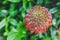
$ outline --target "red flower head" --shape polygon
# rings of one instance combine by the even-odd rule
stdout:
[[[26,28],[32,33],[42,33],[46,32],[48,28],[52,25],[52,16],[50,12],[49,12],[47,8],[39,6],[35,6],[31,8],[26,15],[24,21],[26,25]]]

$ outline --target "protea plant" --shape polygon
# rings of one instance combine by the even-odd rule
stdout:
[[[31,33],[43,33],[47,31],[48,29],[52,24],[52,16],[50,12],[49,12],[47,8],[39,6],[35,6],[31,8],[27,13],[24,20],[26,27]]]

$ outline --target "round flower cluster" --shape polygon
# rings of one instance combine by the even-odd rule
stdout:
[[[52,24],[52,16],[50,12],[49,12],[47,8],[39,6],[35,6],[31,8],[27,13],[24,20],[26,27],[31,33],[43,33],[47,31],[48,29]]]

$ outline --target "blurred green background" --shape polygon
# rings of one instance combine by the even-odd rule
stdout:
[[[0,40],[60,40],[60,0],[0,0]],[[26,29],[25,25],[24,24],[24,20],[23,22],[25,15],[26,15],[28,10],[32,7],[35,6],[39,6],[37,5],[43,6],[47,8],[48,8],[48,9],[51,13],[53,18],[52,21],[53,21],[53,25],[49,28],[47,32],[43,33],[42,36],[41,38],[40,36],[42,35],[37,34],[32,34],[27,30]]]

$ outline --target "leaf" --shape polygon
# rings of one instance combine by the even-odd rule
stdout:
[[[58,26],[60,23],[60,19],[59,19],[56,24]]]
[[[19,11],[22,11],[23,9],[23,7],[21,7],[20,6]]]
[[[55,18],[60,18],[60,10],[58,10],[54,15]]]
[[[60,5],[60,1],[59,3],[58,1],[56,5]]]
[[[39,33],[39,38],[42,38],[43,37],[42,33]]]
[[[24,23],[20,21],[17,26],[17,30],[19,31],[20,37],[26,37],[28,34],[26,29],[25,28]]]
[[[44,0],[37,0],[37,3],[35,4],[42,5],[43,1]]]
[[[52,22],[55,27],[56,24],[56,18],[53,18]]]
[[[6,10],[1,10],[1,16],[4,17],[8,15],[8,11]]]
[[[21,27],[24,27],[21,25],[23,25],[21,21],[20,21],[18,25],[17,24],[17,29],[16,29],[12,27],[12,29],[9,33],[8,38],[7,36],[7,40],[22,40],[23,37],[24,39],[25,40],[26,39],[27,33],[25,29]]]
[[[4,0],[2,4],[7,4],[8,2],[8,0]]]
[[[45,37],[41,40],[51,40],[51,38],[49,37]]]
[[[26,9],[27,1],[28,0],[23,0],[23,8]]]
[[[20,0],[7,0],[14,3],[20,2]]]
[[[14,29],[14,27],[9,33],[7,37],[7,40],[10,40],[21,39],[19,38],[20,36],[17,31],[16,33],[13,29]]]
[[[20,31],[22,33],[25,30],[26,31],[26,29],[23,22],[21,21],[17,24],[17,30]],[[21,31],[20,30],[21,30]]]
[[[8,32],[4,32],[4,34],[2,35],[7,36],[8,34]]]
[[[16,4],[15,5],[14,3],[10,5],[10,7],[9,12],[11,17],[13,17],[17,15],[18,11],[19,10],[15,10]]]
[[[15,25],[13,26],[17,26],[18,23],[16,19],[12,18],[10,20],[10,24]]]
[[[56,34],[56,30],[54,29],[53,28],[53,27],[50,28],[51,36],[52,40],[57,40]]]
[[[38,40],[38,34],[33,35],[31,36],[31,40]]]
[[[26,37],[26,33],[21,30],[20,29],[21,33],[18,31],[19,32],[14,32],[13,29],[10,33],[9,31],[9,36],[8,34],[7,40],[21,40],[22,37]]]
[[[6,22],[4,18],[0,23],[0,29],[1,29],[5,26]]]
[[[23,19],[25,16],[25,11],[22,11],[21,15]]]
[[[10,16],[13,17],[17,15],[18,11],[16,10],[12,11],[10,11]]]
[[[27,9],[32,7],[33,6],[32,2],[27,3],[29,4],[29,8],[28,6]]]
[[[48,0],[44,0],[44,4],[46,5],[50,3],[50,1]]]
[[[52,14],[53,14],[57,12],[58,10],[58,8],[56,7],[52,8],[48,11]]]
[[[60,40],[60,32],[58,32],[58,39]]]
[[[16,6],[16,4],[12,3],[14,4],[10,4],[10,9],[8,10],[13,11],[14,11],[14,10]]]
[[[12,31],[11,31],[7,37],[7,40],[14,40],[17,34],[18,33],[16,33]]]

